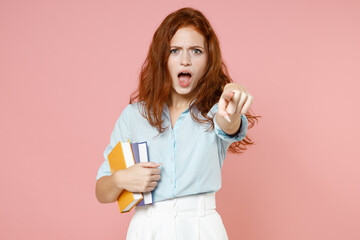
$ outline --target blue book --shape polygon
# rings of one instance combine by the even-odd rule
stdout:
[[[149,162],[148,152],[147,148],[147,144],[146,142],[142,142],[140,143],[131,143],[131,146],[135,162],[135,164],[142,162]],[[153,203],[153,200],[152,191],[144,193],[143,194],[143,199],[136,205],[138,206],[142,206]]]

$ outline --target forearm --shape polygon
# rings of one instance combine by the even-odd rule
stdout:
[[[233,135],[237,133],[239,131],[241,124],[241,114],[235,114],[231,116],[230,117],[231,122],[229,122],[223,117],[221,117],[217,112],[216,114],[216,121],[219,126],[225,133],[229,135]]]
[[[110,176],[105,176],[99,179],[98,180],[96,184],[96,196],[97,200],[101,203],[111,203],[117,201],[118,198],[123,189],[118,183],[119,181],[119,175],[116,171],[116,173]]]

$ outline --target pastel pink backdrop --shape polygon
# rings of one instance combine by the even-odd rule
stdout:
[[[223,56],[233,78],[245,86],[254,97],[253,111],[262,117],[259,123],[247,133],[256,143],[242,155],[228,155],[223,168],[223,187],[217,194],[217,203],[230,239],[263,240],[317,240],[360,239],[359,223],[360,219],[359,129],[360,29],[360,1],[288,1],[284,0],[266,1],[165,1],[18,1],[2,0],[0,4],[0,95],[1,103],[0,239],[124,239],[132,213],[120,215],[116,204],[99,204],[95,197],[95,178],[116,119],[128,102],[129,95],[136,87],[139,70],[147,52],[153,33],[166,15],[179,8],[189,6],[199,9],[208,17],[220,39]]]

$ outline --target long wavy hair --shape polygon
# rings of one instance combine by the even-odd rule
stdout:
[[[228,73],[227,68],[222,59],[218,38],[215,33],[209,22],[201,12],[192,8],[182,8],[172,13],[165,18],[154,34],[146,59],[143,63],[139,78],[139,83],[138,87],[132,94],[130,98],[130,103],[141,102],[142,108],[140,112],[148,121],[151,126],[156,127],[159,133],[164,132],[167,127],[163,126],[162,113],[164,104],[168,102],[172,91],[172,83],[170,74],[168,70],[167,64],[170,52],[170,42],[178,29],[185,27],[193,27],[204,36],[206,41],[205,46],[208,53],[207,65],[204,74],[197,84],[195,98],[189,108],[190,113],[194,121],[203,124],[209,124],[209,131],[214,129],[213,116],[208,116],[210,109],[218,102],[226,84],[233,82]],[[230,153],[240,153],[247,149],[246,145],[255,143],[247,136],[241,141],[232,143],[228,150]],[[260,116],[255,116],[247,112],[246,116],[248,120],[248,128],[252,128]]]

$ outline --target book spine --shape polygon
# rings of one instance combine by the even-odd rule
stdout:
[[[147,142],[143,142],[138,144],[138,149],[140,162],[149,162],[148,151]],[[142,200],[144,203],[144,205],[148,204],[152,204],[153,202],[153,197],[152,192],[153,191],[144,193],[144,199]]]
[[[135,162],[131,148],[130,142],[129,141],[127,142],[122,142],[122,147],[125,159],[125,161],[127,168],[131,167],[131,166],[135,165]],[[139,198],[143,198],[143,194],[141,193],[133,193],[135,199]]]

